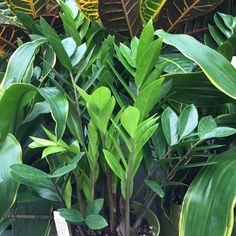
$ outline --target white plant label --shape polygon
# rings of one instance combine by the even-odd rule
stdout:
[[[70,236],[70,234],[69,230],[68,225],[65,219],[61,216],[60,215],[58,211],[55,211],[53,212],[54,216],[54,220],[57,232],[57,236]]]

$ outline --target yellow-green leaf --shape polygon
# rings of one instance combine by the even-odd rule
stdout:
[[[164,5],[167,1],[168,0],[141,0],[141,5],[140,7],[142,20],[145,22],[147,22],[152,18],[153,20],[156,19],[156,18],[158,14],[161,10]]]
[[[47,1],[45,0],[6,0],[7,3],[9,7],[13,12],[16,11],[21,11],[25,12],[25,13],[30,15],[34,18],[44,13],[46,9],[46,5]]]
[[[92,21],[99,21],[98,6],[98,0],[76,0],[76,2],[79,8],[84,15]]]

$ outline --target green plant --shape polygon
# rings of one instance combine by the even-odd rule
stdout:
[[[130,42],[117,43],[114,37],[108,36],[97,23],[89,23],[70,3],[59,1],[62,11],[60,15],[64,28],[62,33],[57,32],[42,18],[34,24],[36,28],[30,42],[22,45],[12,54],[1,82],[0,93],[0,111],[3,111],[0,120],[0,163],[5,163],[10,154],[6,168],[0,168],[0,200],[4,202],[4,207],[0,208],[0,225],[3,232],[10,224],[13,231],[27,235],[37,226],[29,218],[43,217],[44,222],[38,222],[38,236],[53,234],[55,230],[51,223],[52,211],[57,210],[67,221],[72,231],[84,235],[94,235],[99,229],[102,234],[109,228],[112,233],[119,232],[122,236],[138,232],[146,214],[152,203],[158,203],[167,215],[178,190],[186,192],[186,186],[193,181],[193,187],[199,183],[192,180],[202,167],[208,170],[217,169],[218,162],[215,156],[229,149],[235,133],[235,77],[236,71],[224,56],[187,35],[173,35],[160,30],[155,32],[152,21],[148,21],[139,38],[134,36]],[[139,197],[142,201],[142,205],[136,215],[135,222],[130,222],[132,203]],[[136,178],[142,169],[145,177],[138,185]],[[174,46],[180,53],[175,53],[165,45]],[[85,9],[89,6],[81,1],[79,5]],[[93,18],[97,19],[96,11],[93,11]],[[38,203],[45,207],[39,210]],[[183,211],[182,215],[188,217],[187,212]],[[19,215],[26,221],[20,222]],[[189,191],[196,191],[192,186]],[[97,5],[96,0],[90,4]],[[6,197],[9,190],[12,194]],[[209,106],[210,102],[214,107]]]

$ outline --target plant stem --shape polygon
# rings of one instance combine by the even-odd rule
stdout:
[[[147,211],[151,205],[154,200],[156,196],[156,193],[151,190],[148,195],[142,208],[140,211],[136,221],[133,227],[133,230],[135,230],[138,228],[146,214]],[[171,180],[176,172],[177,168],[182,164],[182,162],[186,160],[188,156],[191,152],[201,141],[197,141],[186,153],[174,166],[167,176],[163,182],[164,183],[165,183]]]
[[[55,218],[51,215],[19,215],[9,214],[11,215],[7,215],[6,218],[11,219],[15,220],[14,219],[30,220],[52,220]]]
[[[132,196],[131,201],[132,202],[133,202],[140,192],[144,187],[145,186],[145,182],[143,181],[139,186],[134,195]],[[148,175],[147,175],[145,179],[147,180],[151,178],[151,177],[156,171],[159,166],[156,162],[155,164],[152,168],[152,169]],[[161,159],[163,159],[167,157],[171,152],[173,150],[169,149]]]
[[[78,96],[76,87],[76,83],[74,79],[73,75],[71,71],[69,71],[70,76],[74,91],[74,98],[75,100],[77,113],[78,117],[79,125],[81,135],[80,139],[81,138],[80,142],[84,149],[85,146],[84,141],[83,129],[82,126],[81,113],[80,109]]]
[[[129,166],[127,174],[126,183],[126,196],[125,213],[125,236],[129,236],[130,234],[130,197],[131,199],[130,192],[130,187],[132,183],[131,184],[132,178],[133,165],[134,153],[134,144],[132,140],[132,142],[131,149],[129,157]]]

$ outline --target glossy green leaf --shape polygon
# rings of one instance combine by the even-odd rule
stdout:
[[[57,178],[67,174],[73,171],[77,166],[77,164],[75,163],[73,164],[69,164],[64,166],[57,169],[51,174],[50,175],[49,177],[52,178]]]
[[[145,52],[152,42],[153,42],[154,38],[154,31],[153,22],[151,21],[149,21],[145,26],[141,33],[140,38],[138,43],[137,52],[136,60],[136,64],[137,66],[140,62]]]
[[[9,176],[10,166],[13,164],[22,163],[21,157],[22,153],[20,145],[13,135],[9,134],[6,139],[4,143],[0,146],[0,167],[1,165],[0,172],[0,221],[1,223],[2,219],[6,214],[15,201],[17,192],[18,191],[19,183],[12,179],[10,175]]]
[[[46,173],[40,170],[28,165],[22,164],[13,164],[15,165],[11,165],[11,169],[10,174],[15,180],[25,185],[34,186],[36,187],[37,186],[42,188],[53,189],[53,185],[52,182],[48,179],[49,175]]]
[[[173,35],[166,33],[161,30],[155,32],[162,38],[165,43],[175,47],[183,54],[188,58],[189,58],[199,65],[213,85],[226,94],[232,98],[236,99],[236,79],[235,81],[236,74],[236,70],[226,58],[222,55],[218,53],[214,50],[202,44],[190,36],[184,35]]]
[[[50,107],[48,103],[49,102],[43,101],[45,102],[40,102],[35,104],[31,112],[27,116],[24,120],[23,123],[27,123],[32,121],[37,118],[40,114],[43,114],[50,113]]]
[[[179,139],[178,133],[179,119],[175,112],[170,108],[169,107],[163,112],[162,116],[161,121],[164,134],[168,144],[171,146],[177,143]]]
[[[1,83],[1,87],[5,89],[10,86],[11,83],[19,83],[24,80],[25,75],[28,68],[31,64],[34,59],[36,53],[40,46],[45,43],[45,39],[39,39],[25,44],[24,44],[17,49],[13,54],[10,59],[3,79]],[[21,59],[24,58],[24,60]],[[18,66],[21,65],[20,67]]]
[[[232,149],[213,158],[217,164],[206,167],[201,171],[192,183],[185,196],[180,219],[179,227],[180,231],[179,236],[188,236],[190,235],[195,236],[223,236],[221,235],[230,236],[233,229],[234,213],[236,190],[235,186],[236,174],[235,170],[236,166],[236,149]]]
[[[104,199],[97,199],[95,200],[89,204],[86,210],[86,215],[90,215],[93,214],[98,215],[102,209],[104,203]]]
[[[84,221],[84,217],[83,216],[79,211],[75,209],[70,209],[62,208],[57,210],[59,211],[59,212],[62,217],[68,221],[74,224],[80,224]]]
[[[194,105],[190,105],[186,107],[185,107],[181,114],[179,118],[179,127],[178,131],[180,138],[181,138],[188,135],[189,134],[197,127],[198,123],[198,114],[197,110]]]
[[[68,116],[69,106],[66,96],[61,92],[57,89],[52,87],[48,87],[46,88],[42,88],[38,89],[39,93],[43,96],[48,103],[49,103],[53,119],[55,120],[56,124],[55,131],[57,139],[58,140],[60,140],[62,137],[65,130],[67,117]]]
[[[59,146],[55,145],[56,146],[52,145],[54,146],[50,146],[44,149],[42,154],[42,158],[44,158],[52,154],[57,154],[63,152],[64,152],[67,150],[63,147]]]
[[[145,183],[148,184],[146,185],[152,189],[152,191],[153,191],[159,196],[162,198],[164,197],[164,192],[160,185],[156,182],[151,180],[145,180]]]
[[[110,152],[106,150],[103,150],[104,155],[106,160],[108,164],[112,170],[121,180],[121,181],[125,181],[125,173],[121,165],[118,160],[118,157],[116,160],[116,157]]]
[[[140,93],[138,94],[134,104],[134,107],[138,108],[140,112],[140,120],[143,120],[160,100],[161,96],[161,87],[163,80],[164,79],[158,79],[150,84],[140,91]]]
[[[47,22],[42,18],[41,17],[40,23],[44,36],[47,37],[48,40],[53,49],[62,65],[67,69],[70,70],[72,69],[72,65],[69,56],[64,48],[62,43],[59,37],[55,31],[55,30],[51,28]]]
[[[5,91],[0,99],[0,110],[1,114],[0,119],[0,142],[3,142],[9,132],[14,133],[16,128],[20,125],[23,117],[23,110],[24,106],[30,102],[30,101],[35,95],[37,91],[36,88],[31,85],[25,84],[13,84],[5,90]]]
[[[149,75],[154,68],[157,63],[158,59],[159,59],[160,53],[162,46],[162,41],[163,40],[159,39],[152,42],[145,51],[143,55],[142,54],[142,58],[137,66],[137,70],[135,76],[135,83],[137,87],[140,87],[145,80]]]
[[[87,215],[85,219],[85,223],[86,223],[88,227],[94,230],[96,230],[104,228],[107,226],[108,226],[108,224],[104,217],[100,215]]]
[[[135,108],[136,107],[129,106],[129,107],[125,109],[121,116],[121,123],[122,125],[131,137],[134,138],[134,135],[138,125],[140,118],[140,113],[139,109]]]

